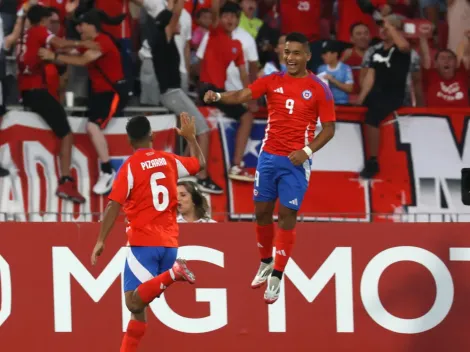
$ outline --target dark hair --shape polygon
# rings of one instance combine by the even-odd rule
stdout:
[[[298,32],[292,32],[286,35],[286,43],[289,42],[297,42],[303,45],[306,51],[310,53],[310,49],[309,44],[307,37],[303,34]]]
[[[43,6],[39,5],[33,5],[29,10],[27,14],[27,18],[30,22],[32,26],[37,25],[45,18],[51,17],[51,13],[49,9]]]
[[[199,19],[203,14],[207,13],[211,13],[211,11],[207,8],[204,8],[200,9],[197,13],[196,18]]]
[[[232,2],[226,2],[220,9],[220,15],[222,15],[224,13],[232,13],[236,15],[238,18],[241,14],[241,10],[240,6],[236,3]]]
[[[361,22],[356,22],[351,25],[349,30],[350,34],[351,35],[352,35],[356,27],[361,26],[365,26],[367,29],[368,27],[365,23]]]
[[[50,11],[49,16],[52,16],[53,13],[57,14],[60,18],[60,13],[58,9],[54,7],[48,7],[49,13]]]
[[[436,52],[434,60],[435,59],[436,61],[438,57],[441,53],[446,52],[451,54],[454,58],[455,59],[457,59],[457,57],[455,53],[450,49],[441,49]]]
[[[207,200],[195,183],[190,181],[181,181],[176,184],[179,186],[183,186],[186,190],[191,196],[191,199],[194,204],[196,216],[199,219],[210,219],[208,212],[209,208]]]
[[[139,142],[144,140],[149,137],[151,130],[150,123],[146,116],[140,115],[129,119],[126,125],[126,131],[128,136],[131,140],[135,142]]]

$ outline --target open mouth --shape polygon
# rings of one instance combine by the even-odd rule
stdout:
[[[297,66],[297,64],[292,62],[287,62],[287,67],[293,69],[295,69]]]

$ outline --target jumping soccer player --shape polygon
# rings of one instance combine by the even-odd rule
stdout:
[[[148,304],[161,295],[166,288],[176,281],[187,281],[193,285],[196,276],[187,268],[185,260],[176,259],[178,246],[177,203],[177,182],[178,178],[196,174],[205,167],[205,160],[195,137],[195,119],[184,113],[181,116],[181,129],[177,132],[187,140],[192,157],[187,158],[152,149],[152,133],[150,124],[147,118],[143,116],[132,117],[127,124],[126,128],[134,153],[122,166],[115,181],[111,192],[98,239],[92,254],[91,260],[94,265],[104,249],[104,243],[120,212],[122,206],[128,220],[127,233],[129,246],[130,246],[124,270],[124,287],[126,304],[132,315],[119,352],[135,352],[146,330],[146,308]]]
[[[209,90],[203,99],[208,103],[220,101],[225,104],[241,104],[260,97],[266,94],[268,105],[268,122],[259,158],[255,179],[254,193],[257,241],[261,259],[260,267],[251,285],[253,289],[260,287],[270,278],[264,295],[265,303],[272,304],[279,298],[280,284],[284,270],[291,255],[296,236],[295,229],[297,214],[307,189],[311,166],[311,156],[325,145],[334,136],[336,119],[332,94],[327,86],[306,68],[311,55],[307,38],[301,33],[292,33],[286,36],[284,55],[288,73],[277,72],[257,80],[247,88],[237,91],[218,93]],[[279,230],[275,241],[276,253],[274,264],[272,255],[274,236],[273,213],[276,199],[280,198],[279,215]],[[322,131],[313,139],[316,124],[319,117],[322,123]]]

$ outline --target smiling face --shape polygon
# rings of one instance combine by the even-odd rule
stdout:
[[[284,53],[284,57],[289,75],[294,76],[298,76],[304,74],[306,70],[307,63],[311,57],[310,51],[308,50],[308,46],[303,44],[299,42],[291,41],[287,41],[285,44]]]
[[[187,191],[186,187],[180,184],[177,188],[177,199],[178,203],[177,208],[178,212],[182,215],[185,215],[193,213],[195,205],[194,205],[191,194]]]

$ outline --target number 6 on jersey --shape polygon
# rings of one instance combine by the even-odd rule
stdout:
[[[166,187],[162,185],[158,185],[157,180],[166,178],[165,174],[161,172],[156,172],[151,175],[150,182],[153,199],[154,208],[158,211],[164,211],[168,207],[169,203],[169,192]],[[162,200],[160,203],[160,193],[162,196]]]
[[[286,101],[285,108],[289,110],[289,114],[293,114],[294,104],[294,100],[292,99],[287,99]]]

